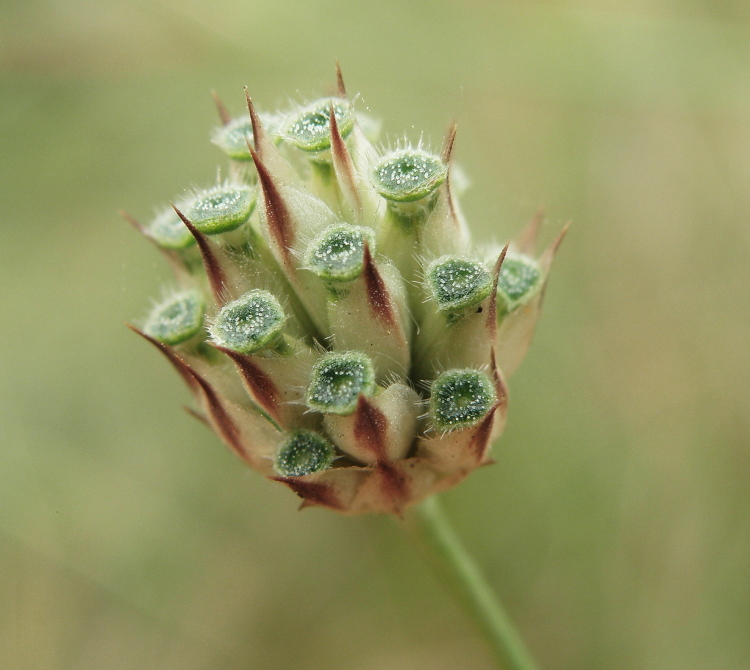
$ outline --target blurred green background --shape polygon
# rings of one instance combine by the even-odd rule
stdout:
[[[424,136],[437,147],[450,118],[458,119],[457,158],[474,182],[463,203],[479,239],[511,237],[543,202],[549,211],[548,240],[568,218],[575,222],[558,258],[534,348],[511,384],[510,426],[494,450],[497,466],[482,469],[444,498],[449,513],[502,597],[544,670],[745,670],[750,664],[750,8],[740,0],[381,1],[370,3],[274,0],[5,0],[0,3],[0,158],[2,334],[0,410],[0,667],[13,670],[488,669],[493,665],[482,641],[397,524],[381,518],[343,518],[319,509],[298,513],[294,495],[244,469],[208,431],[180,410],[188,395],[165,362],[121,324],[144,316],[168,271],[156,252],[116,217],[121,207],[142,219],[187,187],[210,183],[223,159],[207,139],[216,117],[208,91],[215,87],[235,113],[241,111],[245,83],[262,108],[328,91],[337,58],[360,107],[384,118],[388,138]]]

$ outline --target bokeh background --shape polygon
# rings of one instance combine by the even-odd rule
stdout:
[[[570,218],[574,223],[558,257],[534,348],[511,382],[511,423],[494,450],[496,462],[444,497],[449,514],[507,605],[544,670],[746,670],[750,664],[750,8],[741,0],[339,1],[241,0],[5,0],[0,3],[0,380],[0,665],[11,670],[323,670],[490,669],[493,663],[481,640],[398,524],[382,518],[342,518],[319,509],[298,513],[294,495],[244,469],[208,431],[180,410],[188,395],[165,362],[121,324],[144,316],[168,271],[156,252],[116,216],[121,207],[142,218],[189,186],[209,184],[223,159],[207,139],[216,119],[209,93],[215,87],[235,113],[241,111],[245,83],[261,107],[272,108],[329,91],[337,58],[360,107],[384,118],[387,138],[424,136],[437,147],[450,119],[458,119],[457,158],[474,182],[463,204],[479,238],[512,236],[543,202],[548,210],[547,240]]]

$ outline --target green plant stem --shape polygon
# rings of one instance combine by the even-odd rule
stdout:
[[[443,510],[437,496],[433,496],[415,508],[421,529],[457,588],[464,603],[476,622],[487,638],[501,667],[505,670],[538,670],[536,665],[507,614],[502,608],[491,587],[459,540]]]

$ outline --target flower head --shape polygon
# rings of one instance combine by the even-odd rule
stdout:
[[[474,249],[451,182],[454,127],[441,154],[407,146],[382,154],[373,145],[379,124],[355,112],[339,77],[339,95],[273,114],[259,115],[248,97],[248,115],[233,119],[218,102],[223,125],[213,132],[213,141],[231,160],[231,179],[195,193],[162,210],[148,227],[133,224],[167,256],[180,286],[152,310],[139,333],[160,349],[184,379],[196,401],[196,412],[242,460],[261,473],[290,487],[309,505],[323,506],[345,513],[380,512],[401,514],[407,506],[458,483],[474,469],[489,462],[490,442],[503,431],[509,402],[505,378],[515,370],[528,349],[539,313],[552,259],[563,233],[539,258],[533,255],[540,217],[506,247]]]

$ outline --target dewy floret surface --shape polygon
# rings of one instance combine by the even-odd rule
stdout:
[[[198,291],[191,290],[180,292],[171,296],[153,309],[144,326],[144,331],[162,343],[170,345],[177,345],[189,339],[198,334],[202,327],[205,308],[204,300]]]
[[[285,320],[285,315],[282,307],[274,295],[267,291],[255,290],[246,294],[237,300],[224,305],[215,319],[210,329],[214,341],[224,347],[242,353],[252,353],[268,345],[281,333]]]
[[[492,289],[492,277],[489,271],[478,262],[462,258],[446,256],[439,259],[428,268],[427,274],[430,288],[440,309],[446,311],[458,310],[478,304],[488,296]]]
[[[320,357],[311,371],[306,400],[308,407],[323,413],[350,414],[355,410],[360,395],[370,396],[375,389],[375,374],[371,358],[360,352],[331,352]]]
[[[407,202],[420,199],[431,193],[447,178],[447,167],[439,157],[422,150],[412,149],[404,149],[392,153],[384,157],[376,163],[372,169],[372,181],[377,191],[386,199],[399,202]]]
[[[315,432],[307,430],[300,430],[294,432],[280,447],[275,460],[275,468],[281,475],[297,477],[311,474],[318,471],[327,469],[331,464],[335,455],[334,447],[324,438]]]
[[[340,224],[328,228],[309,244],[306,260],[310,269],[323,279],[334,282],[344,282],[353,280],[360,275],[363,267],[365,243],[369,244],[371,252],[374,252],[374,237],[371,229],[365,227]]]

